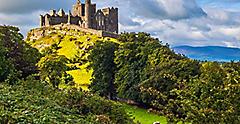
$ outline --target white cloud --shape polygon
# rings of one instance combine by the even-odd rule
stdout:
[[[19,14],[10,14],[0,13],[0,24],[3,25],[9,25],[16,26],[21,28],[21,34],[22,32],[25,36],[27,32],[32,28],[36,27],[40,24],[39,21],[39,16],[41,13],[45,13],[42,11],[35,11],[31,13]]]
[[[177,20],[182,19],[190,18],[194,17],[198,17],[206,15],[206,13],[196,4],[195,0],[124,0],[120,2],[126,2],[126,6],[128,2],[129,4],[128,8],[124,8],[128,11],[131,11],[137,16],[148,18],[167,19]]]
[[[65,8],[71,6],[71,5],[73,2],[69,0],[0,0],[0,12],[3,13],[11,14],[28,13],[32,13],[34,11],[47,10],[55,8]]]

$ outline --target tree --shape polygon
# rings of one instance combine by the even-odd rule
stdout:
[[[114,53],[117,48],[117,44],[112,42],[107,41],[105,42],[98,41],[91,51],[89,57],[88,57],[90,64],[90,66],[93,70],[92,78],[92,82],[90,87],[91,91],[99,94],[102,96],[108,97],[110,99],[114,99],[115,95],[114,77],[116,70],[116,65],[114,62],[115,55]]]
[[[120,35],[119,40],[121,43],[119,50],[115,53],[116,55],[115,62],[117,65],[118,71],[115,76],[116,78],[115,83],[117,87],[117,92],[119,97],[134,100],[138,102],[142,102],[140,90],[140,86],[139,86],[143,79],[143,77],[142,76],[147,65],[148,57],[149,55],[153,54],[154,50],[163,46],[158,39],[152,38],[149,34],[143,33],[126,33]]]
[[[221,64],[214,62],[206,62],[201,65],[200,71],[201,69],[201,73],[198,77],[192,78],[189,82],[184,82],[186,88],[182,89],[175,90],[171,93],[175,93],[179,97],[173,102],[178,105],[178,111],[181,111],[183,116],[176,116],[169,114],[169,118],[174,118],[177,120],[199,124],[204,123],[231,123],[235,124],[240,122],[239,117],[239,104],[240,96],[237,94],[240,92],[239,87],[239,74],[236,69],[236,64],[225,64],[221,65]]]
[[[180,106],[177,101],[179,100],[178,95],[173,92],[175,90],[184,89],[186,85],[181,82],[187,82],[193,77],[197,76],[200,72],[200,66],[198,61],[192,60],[182,55],[177,54],[170,49],[168,45],[162,45],[160,41],[157,39],[152,38],[149,34],[143,33],[137,33],[139,34],[131,33],[127,33],[121,35],[119,39],[121,43],[119,49],[116,53],[115,63],[117,64],[118,70],[115,76],[115,82],[117,89],[118,97],[130,99],[136,101],[160,111],[167,115],[170,114],[174,116],[181,117],[186,116],[182,112],[181,108],[177,108]]]
[[[59,84],[62,83],[69,83],[69,81],[68,79],[74,80],[73,79],[69,74],[68,74],[65,72],[69,70],[69,68],[66,64],[68,63],[68,59],[64,56],[60,56],[55,54],[50,54],[52,55],[46,55],[46,56],[41,58],[37,65],[38,65],[40,72],[40,76],[42,81],[46,81],[50,83],[54,88],[58,88]],[[66,78],[67,77],[68,77],[70,78]],[[66,82],[67,80],[68,82]]]
[[[14,74],[15,70],[16,71],[13,64],[7,59],[6,54],[5,48],[1,45],[0,46],[0,80],[1,82],[6,80],[7,79],[9,75]]]
[[[193,77],[199,74],[199,69],[200,67],[198,62],[193,60],[191,60],[183,56],[176,54],[166,46],[161,46],[163,47],[156,48],[152,54],[148,57],[147,65],[142,75],[142,81],[140,85],[141,89],[141,91],[143,94],[142,98],[145,103],[153,105],[157,103],[158,105],[165,106],[168,102],[168,100],[174,97],[169,92],[175,88],[181,89],[183,86],[177,83],[184,81],[188,81]],[[161,109],[161,107],[157,107],[155,108]]]
[[[0,69],[1,81],[6,80],[8,77],[11,84],[11,79],[14,83],[14,78],[24,78],[31,74],[36,73],[36,67],[35,65],[38,61],[41,55],[38,51],[38,50],[33,48],[29,45],[23,41],[23,36],[19,33],[19,29],[15,27],[11,26],[0,26],[0,56],[1,62]]]

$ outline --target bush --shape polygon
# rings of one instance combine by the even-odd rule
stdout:
[[[47,84],[34,79],[33,77],[29,77],[26,81],[21,80],[17,85],[0,84],[0,122],[4,124],[11,123],[68,123],[93,124],[102,123],[107,120],[101,119],[100,120],[101,116],[108,118],[110,122],[117,123],[124,123],[129,124],[133,123],[129,116],[125,112],[121,107],[121,106],[113,102],[104,99],[99,97],[92,94],[84,93],[79,90],[75,89],[63,90],[56,90]]]

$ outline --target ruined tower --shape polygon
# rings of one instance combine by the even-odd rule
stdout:
[[[66,14],[63,9],[61,9],[57,12],[56,10],[51,10],[48,14],[42,15],[40,17],[40,25],[41,27],[45,27],[57,25],[62,24],[76,25],[80,27],[81,28],[87,28],[98,30],[102,30],[107,32],[118,33],[118,8],[108,8],[100,9],[96,10],[96,4],[92,4],[90,0],[85,0],[85,3],[81,3],[81,1],[77,0],[76,4],[72,6],[72,11],[73,12],[69,11],[69,14]]]
[[[91,24],[91,0],[85,0],[85,28],[91,28],[92,27]]]
[[[43,15],[40,15],[40,27],[43,27],[45,24],[45,19]]]
[[[73,11],[72,15],[75,16],[84,16],[85,9],[84,11],[85,7],[85,4],[82,4],[80,0],[77,0],[77,2],[74,6],[73,4],[72,13]]]

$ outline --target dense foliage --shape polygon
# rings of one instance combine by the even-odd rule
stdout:
[[[110,99],[114,99],[115,95],[114,76],[114,75],[116,71],[116,65],[114,62],[115,55],[114,53],[117,48],[117,46],[115,43],[111,42],[100,42],[100,41],[96,43],[95,47],[91,50],[90,55],[88,58],[90,62],[90,66],[94,71],[92,77],[93,75],[92,83],[90,86],[91,91],[99,94],[102,96],[108,97]]]
[[[66,30],[51,32],[48,36],[36,41],[32,41],[31,46],[23,41],[23,37],[19,32],[18,28],[7,26],[0,26],[0,114],[0,122],[5,124],[10,123],[81,123],[85,124],[92,123],[130,124],[133,123],[120,104],[106,99],[121,98],[128,100],[132,100],[150,108],[156,113],[163,114],[169,118],[168,122],[176,122],[180,121],[189,123],[231,123],[236,124],[240,122],[240,91],[239,87],[240,75],[240,62],[223,63],[211,62],[200,62],[175,53],[170,49],[168,45],[164,45],[157,39],[145,33],[125,33],[120,35],[118,41],[112,41],[104,39],[97,41],[97,37],[91,39],[87,34],[76,32],[69,32],[71,35],[64,36],[58,32],[66,33]],[[78,74],[87,67],[92,67],[88,70],[92,76],[90,88],[91,92],[83,92],[79,89],[71,87],[63,88],[58,88],[61,83],[67,84],[74,83],[73,77],[69,74],[72,67],[79,70],[72,70]],[[85,81],[86,75],[81,74],[80,81]],[[31,47],[32,46],[39,47],[39,51]],[[41,44],[48,41],[50,44]]]
[[[40,76],[42,81],[46,81],[50,83],[54,88],[58,88],[60,83],[66,83],[64,84],[70,83],[73,79],[70,75],[65,72],[69,70],[69,67],[67,66],[68,60],[65,56],[59,56],[55,54],[50,54],[52,55],[45,55],[47,56],[40,58],[42,59],[38,62],[38,66],[40,71]]]
[[[192,79],[188,82],[184,82],[186,87],[183,89],[173,91],[178,94],[179,100],[174,101],[182,106],[180,111],[184,112],[185,116],[184,118],[181,118],[181,120],[190,122],[195,123],[229,123],[236,124],[240,122],[239,115],[240,117],[240,108],[239,103],[240,97],[239,95],[240,91],[239,87],[240,75],[240,68],[239,63],[227,63],[221,64],[214,62],[207,62],[202,64],[201,69],[201,73],[199,76]]]
[[[126,124],[132,124],[132,121],[119,104],[106,100],[98,96],[92,94],[84,93],[76,89],[73,89],[57,91],[47,84],[39,81],[31,77],[24,81],[20,81],[17,85],[10,86],[7,84],[0,84],[0,121],[2,124],[15,123],[36,123],[34,124],[43,123],[72,123],[87,124],[112,123],[119,124],[117,123]]]
[[[56,51],[60,48],[55,44],[51,45],[42,51],[42,55],[35,49],[22,40],[22,36],[17,28],[8,26],[1,26],[0,29],[0,76],[1,80],[0,89],[0,123],[4,124],[15,123],[68,123],[91,124],[116,124],[120,123],[125,124],[130,124],[134,123],[130,117],[121,106],[121,104],[107,100],[99,96],[93,94],[87,93],[75,88],[59,89],[58,87],[60,83],[69,83],[73,82],[72,77],[66,71],[72,66],[68,66],[70,60],[63,55],[58,55]]]
[[[115,61],[119,69],[118,73],[116,75],[116,83],[118,90],[119,96],[124,98],[128,98],[133,100],[147,104],[155,102],[160,103],[164,105],[166,102],[165,100],[170,99],[167,97],[174,97],[169,94],[169,91],[175,87],[178,87],[177,82],[184,80],[189,80],[190,77],[198,74],[198,62],[189,59],[183,56],[175,54],[167,45],[162,45],[158,39],[152,38],[149,34],[141,33],[136,34],[133,33],[129,34],[122,34],[119,40],[123,42],[118,52],[116,52],[116,57]],[[161,93],[163,99],[161,101],[157,100],[153,94],[156,90]]]
[[[26,77],[31,74],[36,72],[37,69],[35,64],[37,63],[40,58],[41,54],[39,53],[37,49],[33,48],[29,45],[23,41],[23,36],[19,33],[19,29],[15,27],[9,26],[0,26],[0,61],[1,59],[0,68],[0,81],[2,81],[6,80],[10,83],[12,83],[16,82],[17,78]]]
[[[159,114],[163,114],[168,117],[169,122],[176,122],[180,121],[184,122],[201,123],[239,123],[240,113],[239,114],[240,108],[239,104],[240,102],[239,94],[240,68],[239,63],[234,62],[230,63],[204,62],[199,62],[195,60],[192,60],[182,55],[176,54],[170,49],[168,45],[162,45],[160,41],[151,37],[149,34],[143,33],[123,33],[119,38],[119,45],[117,50],[115,50],[115,56],[114,61],[116,65],[117,69],[114,73],[115,73],[114,81],[115,89],[117,93],[117,97],[133,100],[156,110]],[[105,76],[109,78],[111,71],[103,70],[103,72],[95,71],[102,68],[102,65],[107,65],[109,61],[112,61],[112,58],[103,57],[101,53],[92,52],[93,56],[102,56],[96,64],[94,69],[95,75],[101,75],[101,78]],[[101,83],[103,82],[97,82],[97,86],[106,85],[110,82]],[[104,91],[104,89],[100,89],[100,91]],[[109,59],[108,61],[104,59]]]
[[[117,65],[118,71],[115,76],[115,84],[117,87],[117,92],[119,97],[124,98],[131,99],[136,101],[141,102],[140,93],[140,89],[139,84],[141,81],[141,76],[147,64],[148,55],[152,53],[155,48],[158,47],[159,42],[155,39],[151,38],[149,34],[141,33],[138,34],[132,33],[128,34],[122,34],[119,40],[123,44],[120,44],[119,49],[115,54],[116,54],[115,62]]]

